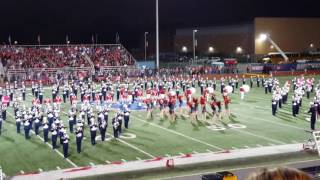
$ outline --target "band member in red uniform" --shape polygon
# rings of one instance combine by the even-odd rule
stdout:
[[[83,98],[83,102],[85,103],[89,103],[90,99],[89,95],[85,94]]]
[[[54,98],[54,103],[56,103],[58,107],[58,110],[60,110],[60,105],[62,102],[62,98],[60,96],[56,96],[55,100]]]
[[[94,99],[94,100],[96,104],[96,105],[100,105],[100,103],[101,105],[100,98],[99,94],[95,94]]]
[[[47,98],[44,100],[44,104],[48,105],[49,104],[51,103],[51,99]]]
[[[169,108],[169,114],[171,122],[172,123],[174,123],[176,119],[175,110],[176,100],[175,96],[169,96],[168,106]]]
[[[219,119],[217,120],[221,121],[221,102],[217,100],[214,98],[210,104],[212,111],[212,119],[213,123],[216,123],[216,119]]]
[[[35,106],[40,104],[40,100],[38,98],[34,98],[32,101],[32,104],[35,105]]]
[[[113,98],[111,93],[108,93],[106,97],[106,101],[108,104],[112,103],[112,100]]]
[[[70,93],[70,104],[72,105],[77,103],[77,99],[76,95],[72,93],[71,95]]]
[[[231,113],[229,106],[230,102],[231,102],[230,98],[229,98],[227,93],[225,93],[224,92],[223,97],[225,108],[225,113],[228,118],[230,117]]]
[[[202,115],[204,116],[204,120],[206,120],[206,93],[202,94],[204,95],[201,95],[200,99],[200,103],[202,111]]]
[[[183,110],[182,106],[183,104],[183,99],[184,95],[180,94],[178,95],[179,107],[179,111],[182,116]]]
[[[159,104],[160,114],[160,119],[163,119],[164,117],[164,95],[160,95],[157,100],[158,106]]]
[[[196,121],[198,121],[197,110],[198,112],[198,105],[199,103],[197,98],[193,97],[192,99],[191,106],[191,123],[194,124],[195,124]]]
[[[243,100],[244,99],[244,95],[245,91],[243,87],[240,87],[240,99]]]
[[[145,100],[144,98],[144,101],[142,101],[146,104],[148,113],[147,114],[147,119],[152,118],[153,118],[153,114],[152,113],[153,111],[151,103],[152,103],[151,99],[148,95]]]

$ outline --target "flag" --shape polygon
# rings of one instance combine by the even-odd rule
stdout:
[[[40,35],[38,35],[37,38],[38,43],[40,46]]]
[[[118,31],[116,34],[116,44],[120,44],[120,37]]]
[[[9,35],[8,40],[8,41],[11,46],[12,41],[11,40],[11,35]]]

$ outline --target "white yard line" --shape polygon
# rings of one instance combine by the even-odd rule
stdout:
[[[91,162],[90,163],[89,162],[90,166],[95,166],[95,164]]]
[[[258,144],[255,146],[260,147],[264,147],[262,145]]]
[[[152,158],[154,158],[156,157],[151,154],[133,145],[119,138],[116,139],[118,140],[122,143],[132,148],[133,149],[134,149]],[[113,137],[111,134],[108,133],[106,134]]]
[[[246,145],[247,146],[243,146],[248,149],[250,148],[250,147]]]
[[[107,160],[105,161],[107,164],[111,164],[111,162]]]
[[[292,128],[305,131],[305,129],[295,126],[279,122],[267,120],[266,120],[262,118],[256,117],[254,118],[265,122],[266,122],[279,125]],[[243,116],[243,114],[241,114],[237,112],[231,112],[234,114],[238,115]],[[245,118],[243,118],[240,120],[248,123],[250,123],[249,121],[243,120]],[[246,117],[250,117],[246,115],[245,115]]]
[[[128,162],[124,159],[121,159],[122,162]]]
[[[239,148],[233,147],[231,147],[232,149],[237,150]]]
[[[55,168],[58,170],[62,169],[58,166]]]
[[[22,170],[20,170],[21,175],[22,174],[24,174],[26,173]]]
[[[39,172],[43,172],[43,169],[39,168],[39,170],[38,168]]]
[[[212,151],[208,149],[206,149],[207,152],[212,153]]]
[[[237,129],[232,129],[234,130],[242,133],[256,137],[261,139],[265,139],[265,140],[273,142],[279,144],[288,144],[286,143],[281,141],[271,138],[265,136],[261,136],[256,134],[241,130]]]
[[[198,152],[197,151],[193,151],[194,154],[198,154]]]
[[[184,156],[186,155],[180,152],[178,153],[182,156]]]
[[[224,150],[223,148],[210,144],[201,140],[197,139],[194,138],[178,132],[161,126],[147,121],[143,120],[138,117],[132,115],[130,116],[137,120],[142,122],[147,123],[152,126],[162,129],[169,132],[180,136],[193,141],[203,144],[216,149],[219,150]]]
[[[69,159],[67,158],[65,158],[66,161],[74,167],[78,167],[76,164]],[[53,150],[57,153],[57,154],[63,158],[64,158],[64,156],[61,152],[56,149]],[[37,137],[42,141],[44,142],[44,140],[41,136],[37,135],[36,137]],[[47,142],[46,141],[46,145],[52,149],[52,145]],[[12,117],[14,119],[13,115],[9,112],[8,111],[8,115]],[[32,130],[31,129],[31,133],[35,134],[36,133]]]
[[[167,154],[164,155],[167,157],[171,157],[171,155]]]
[[[142,159],[140,157],[136,157],[137,160],[141,161]]]

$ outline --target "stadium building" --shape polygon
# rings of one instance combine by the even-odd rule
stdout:
[[[261,33],[267,33],[272,39],[284,52],[289,53],[297,52],[298,53],[315,51],[319,50],[320,44],[320,34],[318,30],[320,26],[320,18],[255,18],[253,21],[244,23],[218,26],[204,27],[177,29],[174,41],[175,52],[181,54],[193,54],[193,31],[198,30],[195,34],[196,54],[202,56],[209,56],[215,54],[217,55],[232,56],[240,55],[247,58],[254,57],[251,55],[257,55],[255,56],[264,55],[273,52],[278,52],[269,42],[259,42],[257,39]]]

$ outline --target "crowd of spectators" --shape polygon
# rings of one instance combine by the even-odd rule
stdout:
[[[52,68],[73,67],[87,67],[91,66],[90,61],[92,61],[94,65],[103,66],[115,66],[132,65],[136,62],[125,49],[118,46],[109,47],[99,46],[101,47],[82,45],[71,45],[69,46],[52,47],[48,46],[44,47],[44,46],[25,47],[19,46],[0,46],[0,58],[2,65],[8,69],[16,69],[39,68]]]
[[[115,46],[107,48],[102,46],[98,47],[96,47],[92,52],[91,50],[90,56],[93,63],[97,66],[119,66],[130,65],[134,65],[135,63],[134,59],[127,53],[129,52],[125,50],[127,49],[122,48],[119,46]]]

